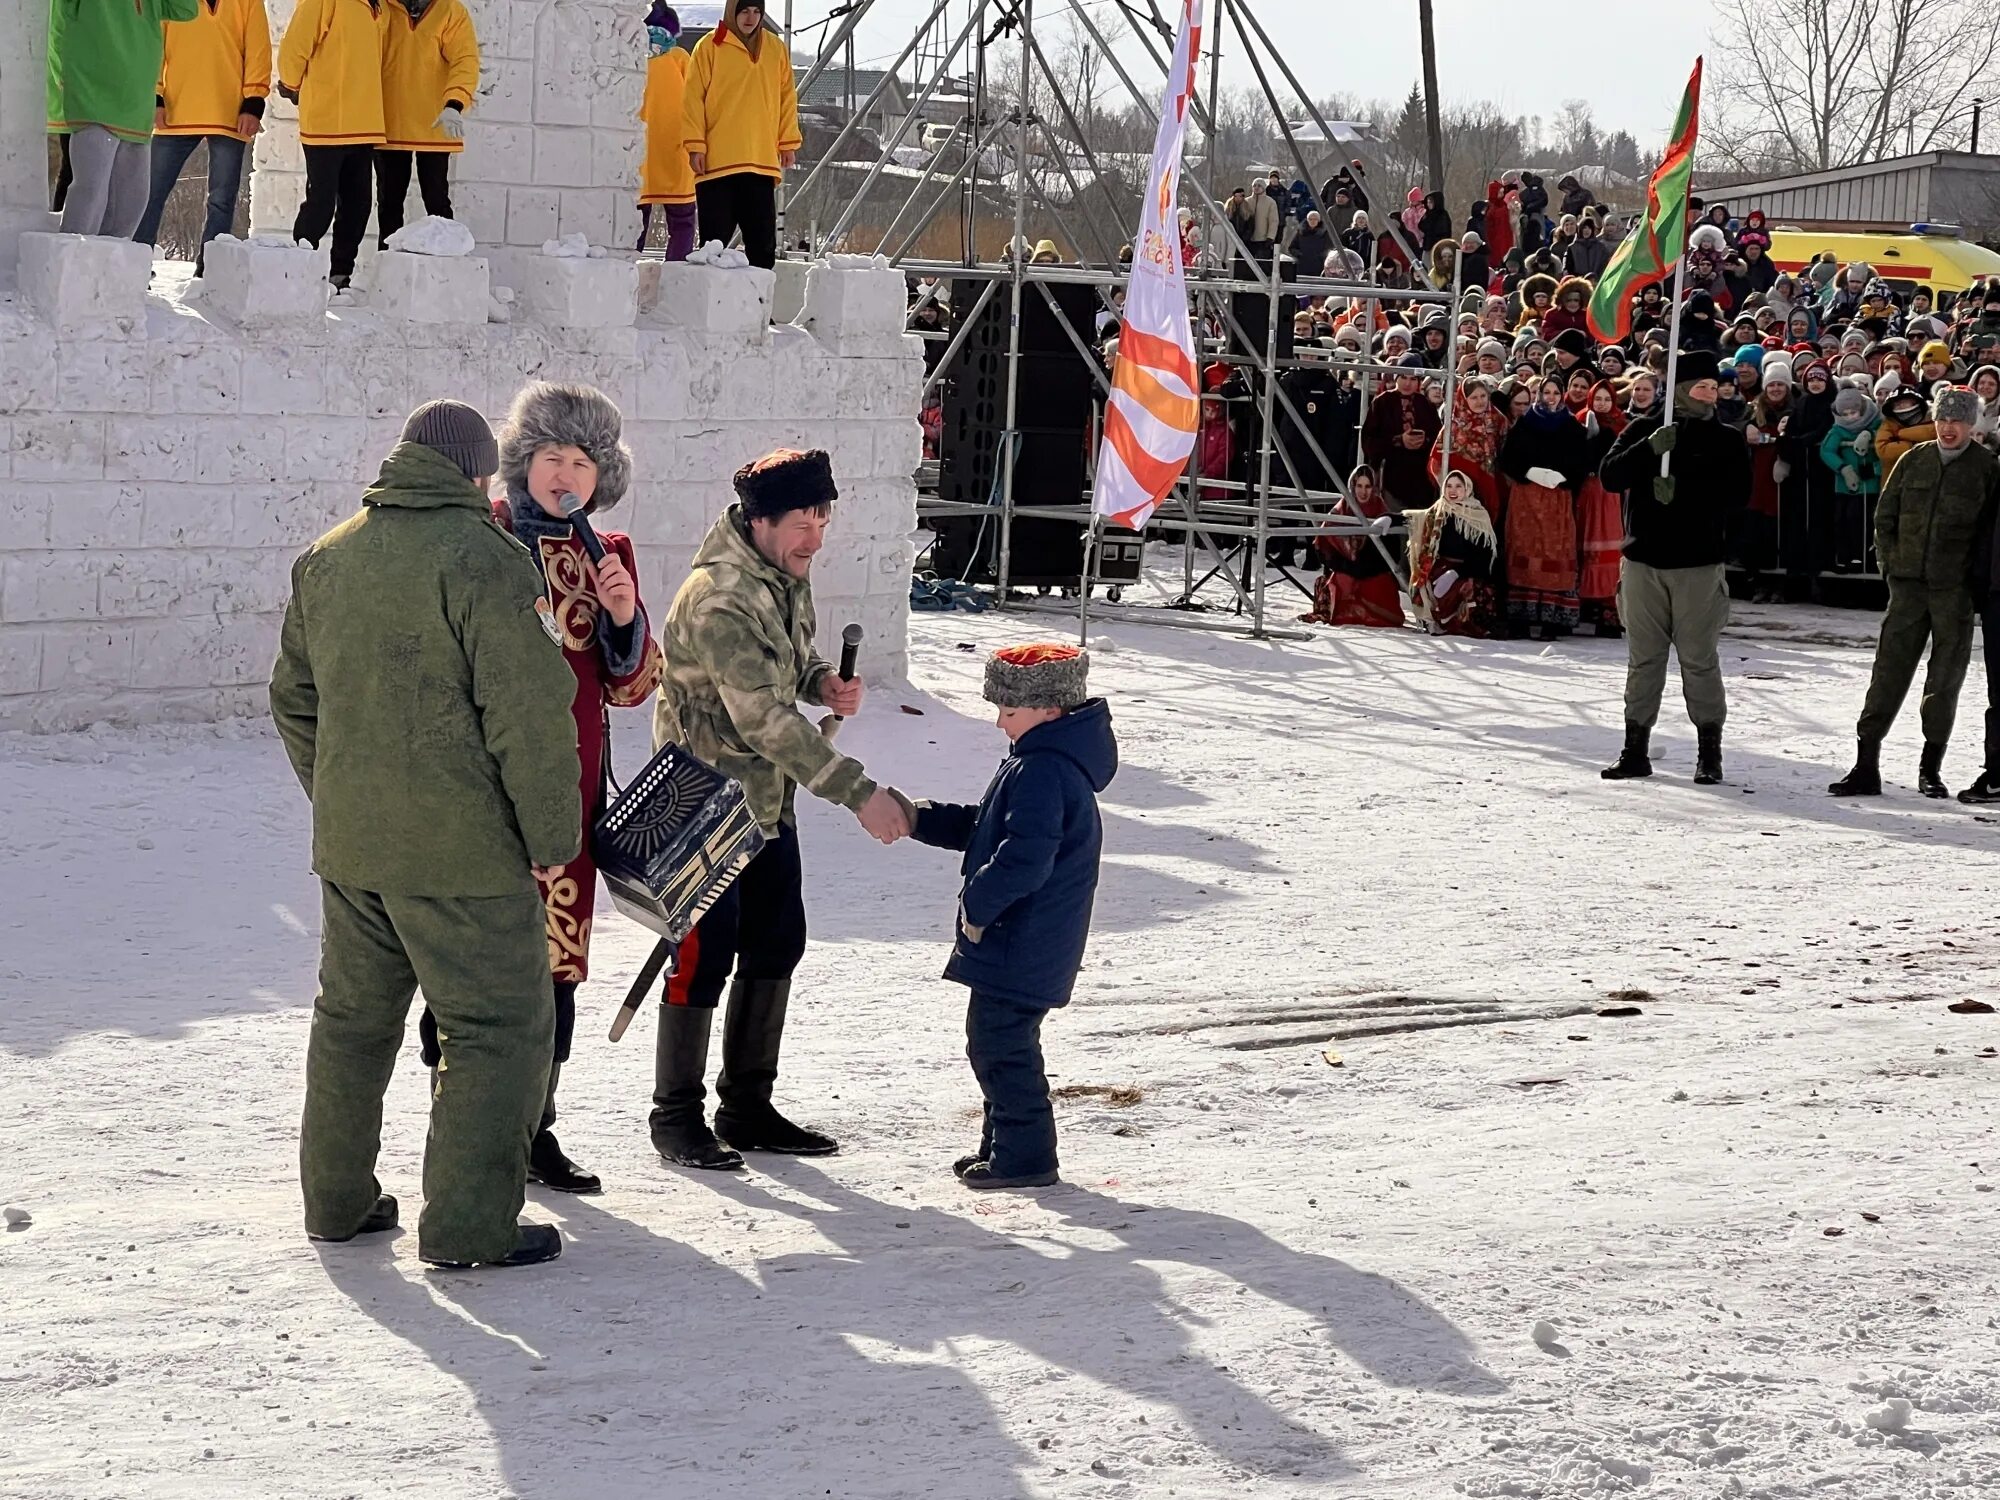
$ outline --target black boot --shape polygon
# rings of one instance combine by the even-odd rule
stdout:
[[[1942,779],[1942,766],[1947,747],[1944,743],[1927,742],[1921,755],[1918,789],[1926,797],[1938,799],[1949,798],[1952,794]]]
[[[1981,773],[1972,786],[1958,794],[1958,800],[1967,804],[1987,804],[2000,802],[2000,772],[1988,770]]]
[[[1880,742],[1862,739],[1857,742],[1857,757],[1855,765],[1845,777],[1829,785],[1829,794],[1839,797],[1864,796],[1880,796],[1882,791],[1879,767]]]
[[[716,1085],[719,1103],[715,1121],[716,1132],[738,1149],[804,1156],[832,1155],[839,1149],[836,1140],[790,1122],[771,1105],[791,982],[736,979],[732,984],[725,1023],[723,1066]]]
[[[1698,785],[1712,785],[1720,783],[1723,777],[1722,762],[1722,724],[1697,725],[1698,743],[1697,767],[1693,782]]]
[[[719,1142],[705,1119],[703,1104],[713,1009],[662,1003],[656,1051],[656,1077],[654,1103],[649,1122],[653,1146],[666,1161],[689,1167],[712,1170],[740,1170],[744,1164],[741,1154]]]
[[[359,1235],[379,1233],[395,1229],[399,1224],[397,1200],[390,1194],[379,1194],[375,1204],[361,1224],[353,1233],[343,1236],[308,1234],[309,1239],[329,1243],[345,1243]]]
[[[544,1263],[558,1259],[562,1251],[561,1232],[552,1225],[523,1224],[519,1227],[515,1247],[498,1260],[474,1263],[422,1257],[430,1268],[440,1270],[462,1270],[472,1268],[475,1264],[490,1268],[514,1268]]]
[[[600,1177],[579,1167],[566,1156],[551,1128],[555,1118],[554,1100],[561,1072],[561,1063],[552,1063],[542,1122],[530,1145],[528,1179],[557,1191],[581,1195],[594,1195],[603,1191]]]
[[[1650,777],[1653,771],[1649,756],[1650,728],[1627,722],[1624,746],[1618,760],[1600,772],[1601,779],[1612,780],[1634,779]]]

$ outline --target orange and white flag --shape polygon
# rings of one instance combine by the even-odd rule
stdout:
[[[1180,0],[1181,17],[1132,265],[1095,482],[1095,509],[1123,527],[1142,529],[1184,471],[1196,443],[1199,408],[1198,380],[1176,211],[1188,112],[1196,90],[1203,0]]]

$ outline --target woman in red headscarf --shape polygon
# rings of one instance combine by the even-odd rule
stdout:
[[[1380,543],[1374,537],[1324,534],[1314,539],[1314,547],[1324,567],[1315,590],[1313,610],[1300,618],[1307,623],[1393,627],[1404,625],[1399,582]],[[1373,470],[1364,465],[1353,470],[1347,485],[1348,504],[1337,513],[1349,524],[1357,516],[1370,521],[1387,515],[1387,507]]]
[[[1598,468],[1628,421],[1614,388],[1607,380],[1591,386],[1582,418],[1585,431],[1588,474],[1577,494],[1579,565],[1578,593],[1581,621],[1593,624],[1599,637],[1622,634],[1617,607],[1617,592],[1626,530],[1622,495],[1607,490],[1598,477]]]
[[[1485,380],[1474,377],[1460,382],[1454,390],[1450,461],[1451,471],[1465,473],[1472,483],[1474,495],[1490,516],[1499,518],[1504,490],[1496,461],[1507,431],[1507,419],[1492,400],[1492,388]],[[1441,431],[1430,453],[1429,474],[1434,487],[1442,491],[1445,434]]]

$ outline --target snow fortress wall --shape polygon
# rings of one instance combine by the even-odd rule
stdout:
[[[769,326],[772,273],[597,259],[544,267],[510,323],[486,322],[486,290],[432,301],[481,308],[479,322],[419,321],[374,298],[361,308],[326,310],[323,254],[218,241],[200,298],[149,290],[146,252],[123,242],[33,233],[20,236],[18,286],[0,300],[0,729],[61,730],[103,721],[199,720],[261,713],[295,554],[353,510],[411,407],[434,396],[468,400],[497,424],[516,390],[537,377],[600,385],[621,407],[636,465],[632,491],[604,522],[634,536],[648,609],[661,619],[707,527],[730,500],[733,470],[777,445],[827,448],[843,496],[814,580],[827,654],[850,619],[866,629],[865,671],[880,680],[904,674],[922,345],[904,335],[902,274],[854,262],[814,265],[801,326]],[[484,260],[410,258],[424,275],[485,281]]]

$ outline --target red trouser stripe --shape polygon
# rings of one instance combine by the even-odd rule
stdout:
[[[698,924],[682,942],[677,953],[675,973],[668,980],[666,998],[668,1004],[685,1006],[690,1003],[690,991],[700,959],[700,930]]]

